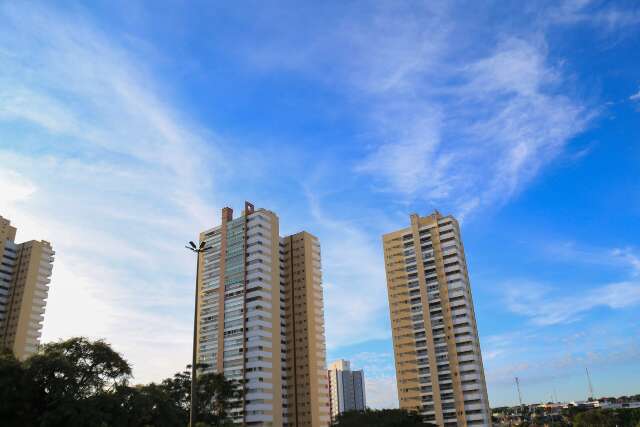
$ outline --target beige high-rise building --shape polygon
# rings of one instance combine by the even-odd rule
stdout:
[[[419,411],[427,421],[442,426],[491,426],[491,418],[473,304],[466,263],[458,222],[451,216],[443,216],[437,212],[422,218],[416,214],[410,215],[410,226],[383,236],[383,242],[400,408]]]
[[[283,278],[286,350],[285,355],[285,367],[287,404],[285,425],[294,426],[327,426],[330,420],[328,382],[326,374],[326,357],[323,300],[320,253],[320,245],[316,237],[304,231],[281,239]]]
[[[52,268],[54,252],[49,242],[43,241],[29,241],[17,244],[15,240],[17,229],[11,225],[10,221],[0,216],[0,347],[12,350],[16,357],[23,360],[36,352],[39,346]]]
[[[202,254],[199,287],[198,340],[198,361],[209,366],[204,370],[223,373],[227,378],[246,381],[244,399],[233,414],[235,422],[250,426],[269,426],[324,427],[329,424],[328,388],[326,370],[320,247],[317,238],[306,232],[281,238],[279,234],[279,220],[275,213],[265,209],[255,209],[248,201],[241,215],[235,219],[231,208],[223,208],[221,225],[201,233],[199,239],[212,249]]]

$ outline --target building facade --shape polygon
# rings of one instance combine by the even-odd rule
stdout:
[[[410,226],[383,236],[383,242],[399,401],[401,408],[419,411],[427,421],[442,426],[491,426],[491,421],[480,347],[466,262],[458,223],[452,216],[443,216],[437,212],[422,218],[416,214],[410,215]]]
[[[15,243],[17,229],[11,225],[10,221],[0,216],[0,347],[12,350],[16,357],[23,360],[36,352],[40,343],[41,333],[55,252],[48,241],[29,241],[22,243]]]
[[[199,278],[198,361],[207,366],[204,370],[222,373],[228,378],[245,381],[244,399],[233,414],[235,422],[250,426],[296,426],[323,427],[329,424],[328,388],[326,368],[320,247],[317,238],[306,232],[284,237],[279,236],[279,220],[275,213],[264,209],[255,209],[252,204],[246,202],[241,217],[234,218],[232,208],[223,208],[221,225],[201,233],[200,238],[210,249],[201,255]]]
[[[349,411],[363,411],[366,407],[366,400],[364,380],[364,374],[363,370],[355,371],[350,370],[350,362],[345,360],[339,360],[334,362],[330,365],[328,370],[331,416],[333,421],[341,413]]]

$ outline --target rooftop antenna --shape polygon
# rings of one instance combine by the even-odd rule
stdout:
[[[590,400],[592,400],[594,399],[594,395],[593,388],[589,372],[587,367],[585,367],[586,374],[588,382]]]

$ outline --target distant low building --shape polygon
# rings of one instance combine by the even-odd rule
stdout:
[[[640,401],[634,401],[630,402],[600,402],[600,406],[599,407],[603,409],[636,409],[640,408]]]
[[[572,401],[565,405],[565,408],[569,407],[586,408],[597,408],[601,407],[600,402],[597,400],[592,400],[588,401]]]
[[[544,403],[546,404],[541,404],[536,407],[540,409],[546,414],[560,414],[565,406],[563,403]]]
[[[350,362],[345,360],[339,360],[330,364],[328,372],[330,395],[330,410],[332,419],[334,419],[341,413],[354,410],[361,411],[366,408],[366,403],[364,379],[364,374],[362,370],[354,371],[350,370]]]

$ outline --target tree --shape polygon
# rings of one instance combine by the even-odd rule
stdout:
[[[239,406],[243,393],[242,388],[238,382],[233,382],[226,380],[223,374],[213,373],[209,373],[198,376],[198,408],[199,420],[216,427],[223,426],[228,419],[229,413],[232,408]]]
[[[100,425],[108,422],[113,415],[113,410],[120,407],[112,401],[118,391],[126,386],[131,374],[131,369],[128,363],[104,341],[90,341],[85,338],[72,338],[61,342],[46,344],[41,352],[27,359],[23,365],[26,390],[29,399],[30,421],[36,425],[49,426],[75,425],[79,426]]]
[[[186,370],[175,374],[172,378],[168,378],[162,381],[160,385],[163,390],[168,394],[172,402],[174,402],[178,408],[182,410],[187,420],[190,409],[191,383],[191,376],[190,371]]]
[[[25,380],[25,375],[23,367],[10,350],[4,350],[0,352],[0,420],[7,425],[18,425],[28,416],[29,410],[28,404],[29,400],[26,395]]]
[[[185,411],[170,395],[162,385],[152,383],[150,384],[131,387],[121,390],[120,395],[116,400],[124,407],[124,418],[112,425],[125,425],[133,427],[162,427],[185,426],[188,422],[188,411]]]
[[[211,426],[222,426],[229,418],[229,411],[241,402],[242,396],[242,388],[240,382],[227,380],[223,374],[214,373],[198,374],[198,398],[197,419]],[[162,382],[161,386],[184,413],[188,417],[190,408],[191,388],[191,374],[188,366],[186,371],[176,373],[173,378],[166,379]]]
[[[339,415],[333,425],[343,427],[359,427],[363,426],[372,427],[422,427],[430,425],[424,423],[421,416],[417,413],[399,409],[392,409],[376,410],[368,409],[364,411],[350,411]]]
[[[42,351],[23,362],[18,361],[11,353],[0,353],[0,422],[3,427],[56,427],[61,426],[86,427],[185,427],[189,421],[191,377],[189,371],[180,372],[158,384],[154,383],[132,387],[128,384],[131,374],[131,368],[124,358],[103,341],[91,341],[85,338],[73,338],[68,340],[45,345]],[[198,410],[198,425],[204,427],[225,426],[229,419],[229,411],[241,401],[242,391],[239,383],[226,380],[222,374],[201,374],[198,380],[199,405]]]

